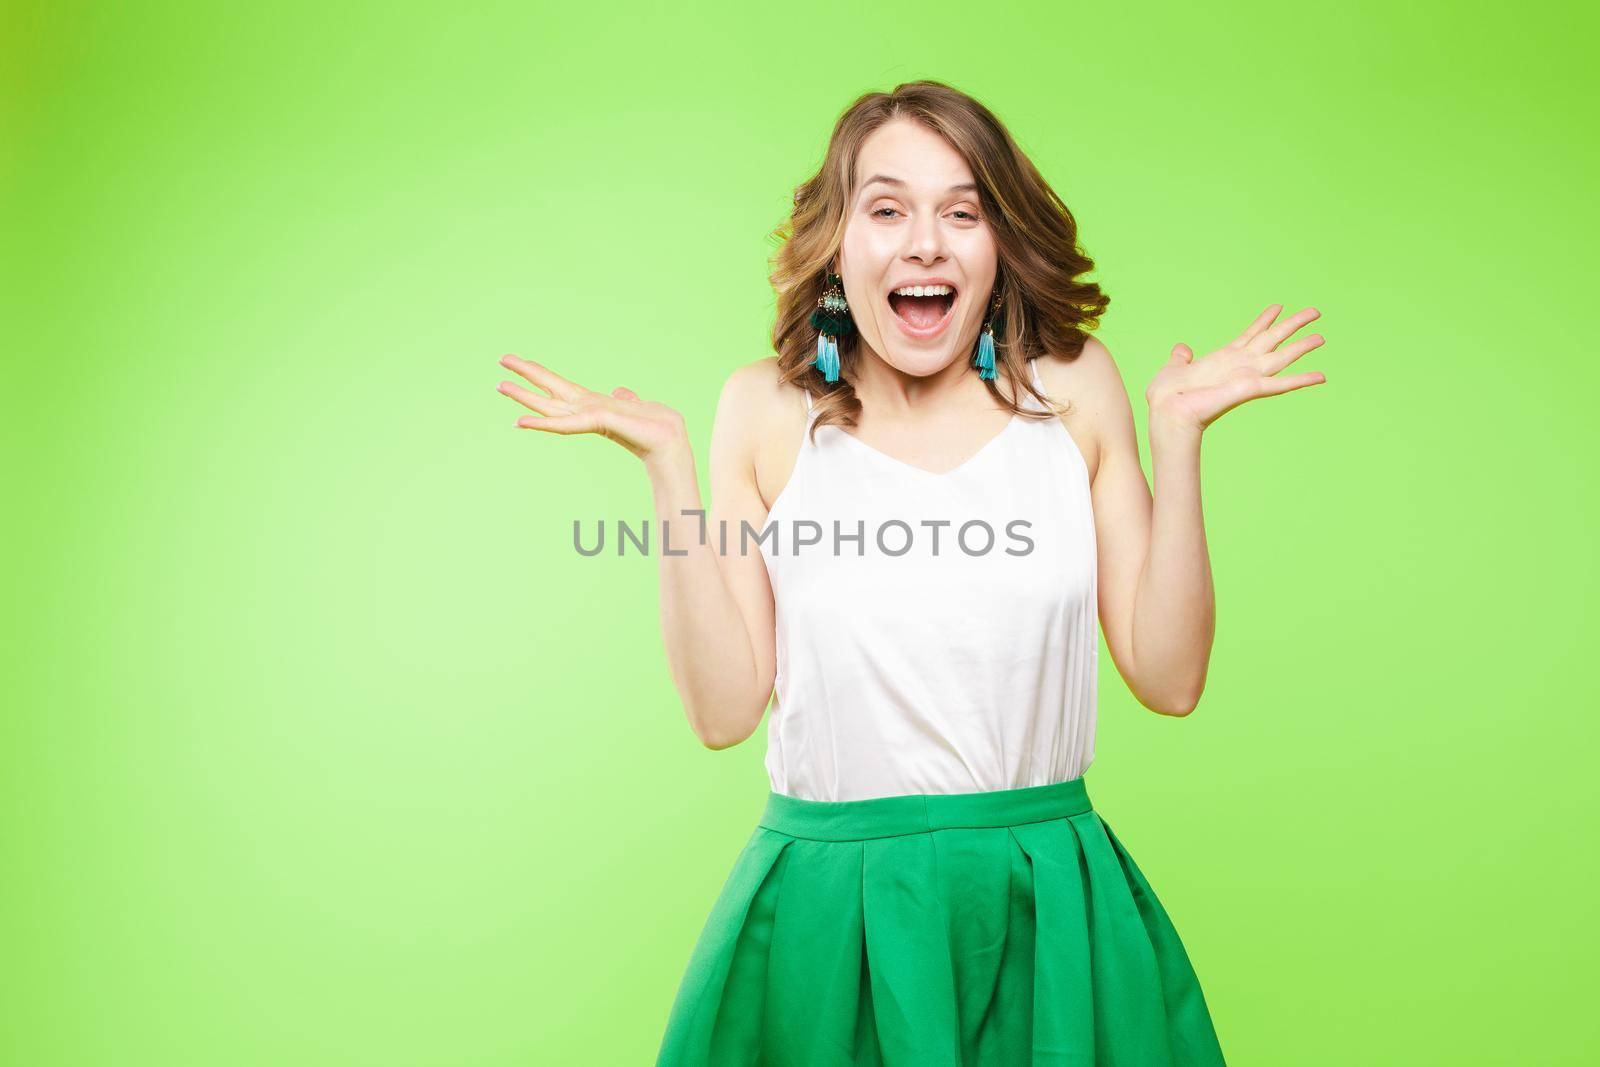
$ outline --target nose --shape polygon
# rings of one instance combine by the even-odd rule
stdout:
[[[906,247],[904,253],[906,257],[927,264],[935,263],[944,257],[944,232],[936,215],[923,212],[914,217],[911,224],[907,229]]]

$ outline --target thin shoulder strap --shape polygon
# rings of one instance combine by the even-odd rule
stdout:
[[[803,387],[806,403],[806,424],[809,438],[809,432],[810,426],[817,414],[814,401],[810,390]]]
[[[802,387],[806,402],[806,412],[804,428],[801,435],[799,453],[803,454],[815,446],[812,440],[812,430],[817,417],[817,413],[812,395],[809,389]],[[791,482],[796,475],[791,474]],[[797,459],[797,469],[800,461]]]
[[[1033,387],[1042,396],[1046,394],[1046,390],[1038,371],[1038,357],[1027,360]],[[1032,410],[1046,410],[1043,404],[1032,396],[1023,394],[1020,398],[1020,404]]]

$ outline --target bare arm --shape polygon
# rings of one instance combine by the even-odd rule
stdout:
[[[1098,552],[1099,613],[1108,648],[1120,675],[1142,705],[1161,714],[1184,715],[1194,708],[1202,688],[1214,631],[1214,602],[1199,499],[1198,442],[1171,441],[1152,429],[1152,446],[1158,491],[1154,502],[1140,462],[1137,435],[1127,390],[1108,350],[1091,337],[1080,356],[1086,403],[1092,409],[1101,453],[1092,490]]]
[[[1120,374],[1105,347],[1092,338],[1085,347],[1086,374],[1102,442],[1102,456],[1093,489],[1100,560],[1100,610],[1107,643],[1120,674],[1144,706],[1165,714],[1186,715],[1196,707],[1204,687],[1215,630],[1215,598],[1201,506],[1200,445],[1203,431],[1222,414],[1251,399],[1282,394],[1326,381],[1320,371],[1275,378],[1276,373],[1324,341],[1318,334],[1278,347],[1300,327],[1321,314],[1310,307],[1277,324],[1282,305],[1271,305],[1230,343],[1197,362],[1187,345],[1179,344],[1146,391],[1152,461],[1156,486],[1153,502],[1140,465],[1131,408]]]
[[[739,743],[754,733],[771,698],[775,675],[774,605],[767,571],[754,538],[765,524],[767,511],[756,487],[754,460],[760,371],[742,367],[729,378],[720,396],[711,440],[710,465],[712,504],[705,529],[705,544],[686,543],[688,554],[660,560],[662,630],[672,674],[693,729],[706,746],[719,750]],[[675,456],[651,471],[658,515],[671,519],[683,509],[701,508],[692,462]],[[743,531],[747,525],[752,536],[747,548]]]

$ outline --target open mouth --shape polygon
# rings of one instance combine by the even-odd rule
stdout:
[[[953,287],[941,286],[949,292],[930,295],[906,295],[891,292],[887,298],[891,308],[897,317],[914,329],[919,331],[933,329],[948,315],[956,299],[956,292]]]

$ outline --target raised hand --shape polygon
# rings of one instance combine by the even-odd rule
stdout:
[[[660,402],[644,401],[626,387],[618,387],[608,395],[592,391],[565,378],[534,361],[507,354],[498,361],[545,392],[541,393],[508,381],[499,382],[497,389],[542,417],[521,416],[515,421],[518,427],[562,434],[593,433],[617,442],[647,463],[688,442],[682,414]]]
[[[1313,334],[1278,348],[1297,329],[1319,317],[1320,312],[1311,306],[1274,325],[1284,306],[1275,304],[1265,309],[1237,338],[1197,362],[1189,346],[1179,343],[1145,392],[1152,419],[1202,430],[1219,416],[1246,401],[1319,384],[1327,380],[1321,372],[1310,371],[1283,377],[1274,375],[1325,341],[1321,335]]]

